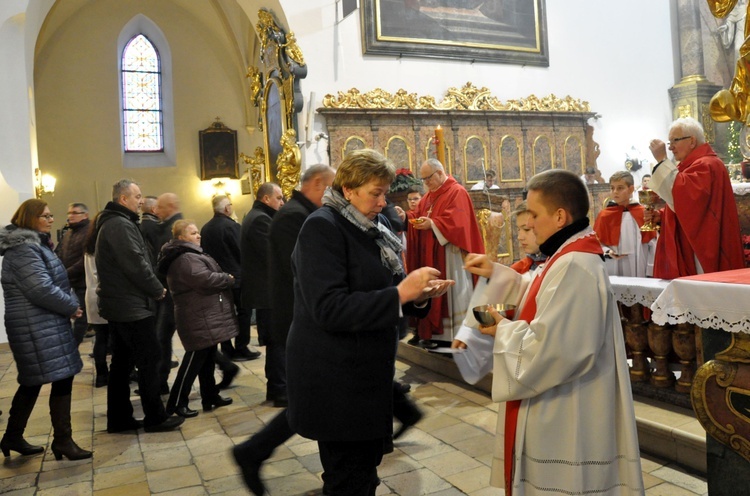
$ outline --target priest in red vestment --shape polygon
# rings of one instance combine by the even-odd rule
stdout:
[[[428,317],[419,320],[418,329],[421,344],[426,347],[435,345],[431,341],[434,334],[442,335],[446,325],[457,331],[464,318],[474,281],[463,269],[462,255],[468,253],[484,253],[484,246],[471,199],[465,188],[446,173],[442,164],[435,159],[427,159],[419,169],[419,174],[428,191],[420,201],[410,219],[407,234],[407,267],[409,271],[426,266],[434,267],[441,271],[443,278],[455,279],[456,283],[447,295],[434,299]],[[444,338],[449,341],[453,339],[451,335]]]
[[[650,148],[657,163],[652,172],[651,188],[667,203],[661,214],[661,231],[657,244],[654,265],[654,277],[669,279],[691,275],[743,268],[744,260],[737,209],[728,173],[724,164],[705,140],[703,129],[698,121],[692,118],[679,118],[670,126],[668,146],[677,164],[667,158],[667,146],[660,139],[651,140]]]

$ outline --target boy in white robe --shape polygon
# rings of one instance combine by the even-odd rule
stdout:
[[[634,412],[621,325],[616,303],[603,263],[601,246],[588,224],[589,201],[585,186],[575,174],[555,168],[536,175],[528,183],[527,206],[532,215],[528,223],[533,229],[542,252],[550,257],[540,272],[523,291],[520,274],[510,268],[491,262],[485,255],[471,254],[466,257],[466,269],[489,280],[485,289],[488,301],[511,304],[524,303],[516,310],[517,320],[511,322],[494,312],[497,325],[479,328],[483,333],[494,336],[493,401],[506,402],[504,432],[498,432],[498,441],[502,446],[493,462],[493,485],[504,485],[507,494],[511,496],[565,494],[625,495],[644,494]]]
[[[656,232],[641,232],[640,228],[644,223],[644,207],[637,203],[630,203],[634,190],[634,179],[629,171],[619,171],[611,176],[610,181],[611,200],[615,203],[600,212],[595,222],[594,229],[602,244],[606,259],[606,267],[609,275],[636,277],[645,277],[653,275],[653,264],[656,242]]]

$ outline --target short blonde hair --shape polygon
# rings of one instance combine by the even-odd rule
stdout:
[[[172,235],[175,240],[185,233],[186,229],[191,225],[196,225],[197,226],[193,220],[185,219],[180,219],[175,222],[172,227]]]
[[[343,194],[343,188],[354,189],[362,186],[373,180],[377,180],[388,185],[394,181],[395,177],[395,167],[390,160],[375,150],[369,149],[361,149],[350,152],[346,155],[337,170],[332,186],[333,189]]]

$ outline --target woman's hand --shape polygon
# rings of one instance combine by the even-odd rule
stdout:
[[[415,303],[420,303],[425,301],[430,298],[438,297],[444,295],[448,290],[451,287],[456,284],[454,280],[448,280],[436,279],[431,281],[423,291],[422,295],[415,299]]]
[[[399,300],[401,304],[416,300],[424,295],[426,288],[432,289],[431,281],[436,281],[441,271],[431,267],[422,267],[411,272],[398,284],[397,288],[399,296]],[[421,301],[424,301],[424,297]]]
[[[493,272],[494,268],[493,264],[487,256],[483,254],[469,253],[464,260],[464,269],[473,274],[484,277],[488,279],[490,278]]]

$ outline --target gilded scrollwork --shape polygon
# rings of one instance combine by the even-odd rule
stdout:
[[[240,154],[240,157],[248,166],[252,187],[253,194],[257,196],[257,192],[262,182],[262,176],[265,163],[265,154],[262,147],[258,146],[255,150],[254,157],[247,156],[243,153]]]
[[[292,129],[287,129],[280,139],[282,150],[278,156],[276,164],[278,181],[285,198],[290,198],[299,181],[300,175],[301,157],[301,153],[296,141],[296,132]]]
[[[289,32],[286,36],[286,42],[280,45],[280,47],[284,48],[286,56],[295,62],[300,65],[305,65],[304,57],[300,48],[297,43],[296,38],[293,32]]]
[[[348,108],[363,109],[445,110],[488,111],[529,111],[552,112],[590,112],[589,103],[569,96],[559,98],[553,94],[542,98],[532,95],[526,98],[504,102],[491,95],[491,91],[485,87],[479,88],[468,82],[461,88],[450,87],[439,104],[433,96],[422,96],[400,89],[394,94],[380,88],[364,93],[354,87],[347,92],[339,91],[337,96],[329,94],[324,97],[323,106],[329,108],[344,109]]]

